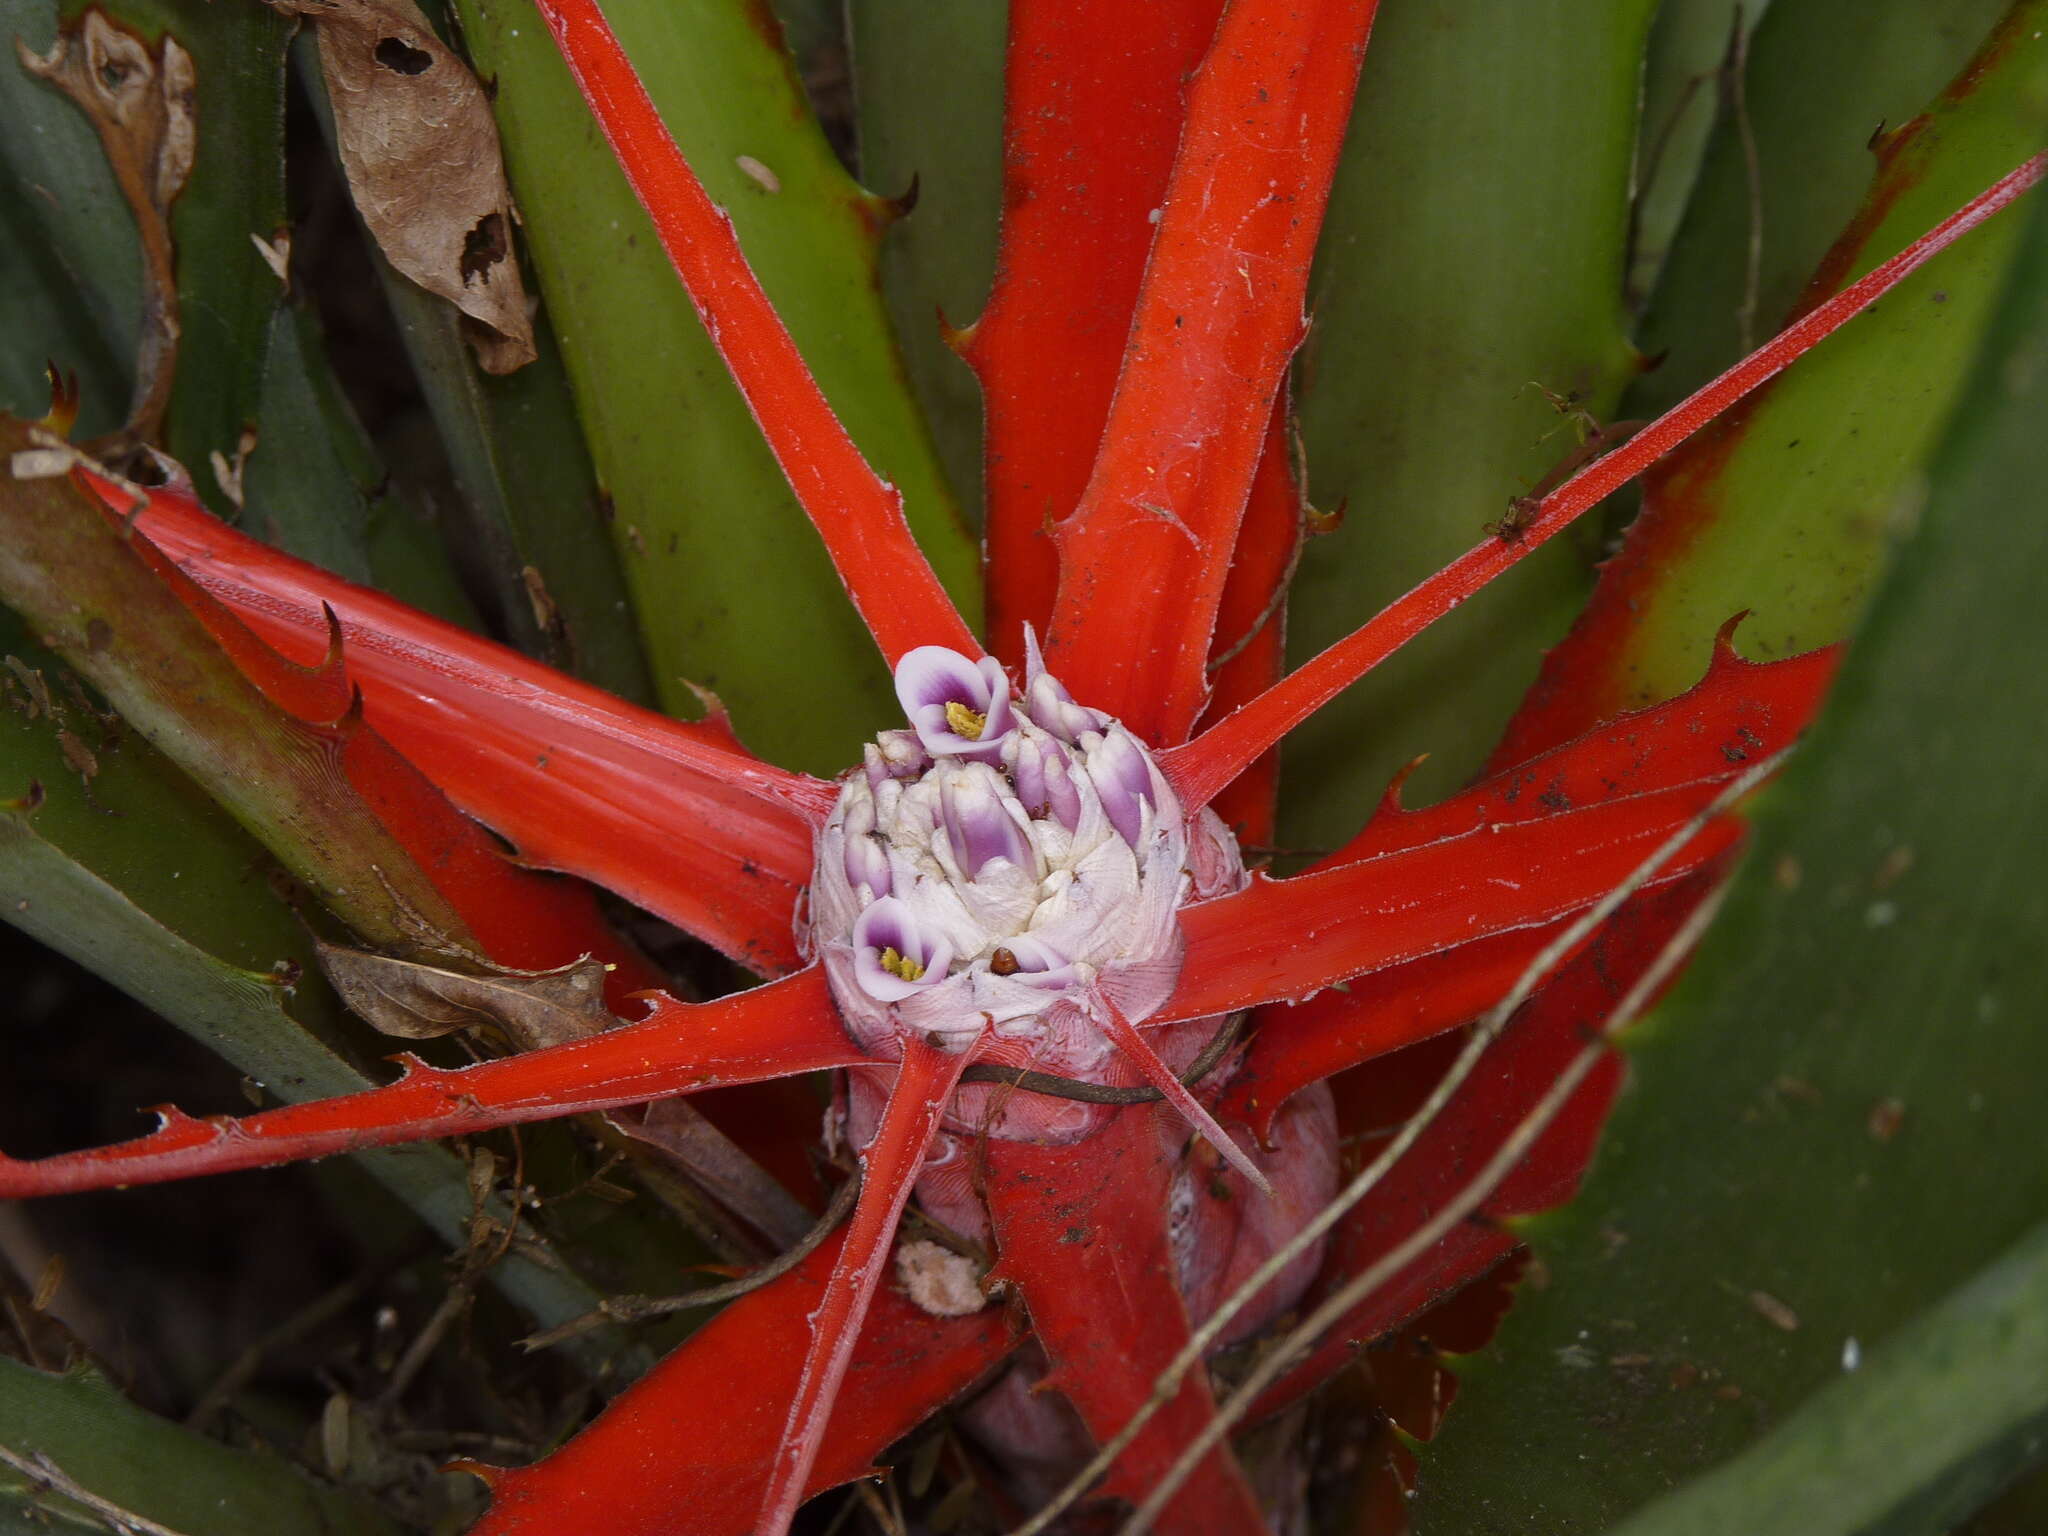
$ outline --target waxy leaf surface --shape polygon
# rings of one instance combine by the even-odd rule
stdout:
[[[1586,1189],[1568,1209],[1523,1228],[1551,1282],[1523,1292],[1495,1346],[1462,1364],[1460,1404],[1425,1461],[1417,1524],[1424,1534],[1515,1521],[1557,1531],[1597,1530],[1675,1482],[1736,1453],[2027,1231],[2048,1201],[2037,1098],[2048,1059],[2033,1000],[2047,983],[2035,937],[2048,919],[2035,862],[2045,800],[2035,724],[2047,713],[2038,595],[2027,575],[2048,558],[2041,521],[2011,514],[2036,496],[2048,353],[2048,221],[2038,204],[2023,214],[2021,265],[1931,472],[1923,506],[1810,741],[1756,811],[1756,843],[1719,923],[1673,998],[1629,1041],[1631,1076]]]

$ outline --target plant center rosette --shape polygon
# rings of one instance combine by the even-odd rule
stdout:
[[[902,657],[894,681],[911,728],[885,731],[866,747],[821,832],[801,937],[808,954],[821,960],[848,1030],[870,1055],[893,1060],[909,1036],[980,1062],[1102,1087],[1155,1086],[1179,1114],[1154,1117],[1173,1172],[1167,1214],[1182,1294],[1196,1323],[1326,1202],[1336,1189],[1336,1127],[1330,1096],[1320,1084],[1297,1095],[1276,1121],[1270,1145],[1254,1145],[1246,1127],[1219,1124],[1209,1111],[1238,1064],[1233,1050],[1187,1087],[1178,1081],[1228,1022],[1216,1016],[1141,1028],[1173,993],[1183,953],[1179,908],[1239,890],[1248,882],[1235,837],[1210,809],[1188,815],[1146,746],[1114,718],[1078,703],[1046,669],[1033,644],[1020,697],[997,662],[927,645]],[[982,1137],[1079,1147],[1129,1108],[1019,1089],[1006,1082],[967,1082],[954,1095],[915,1188],[924,1212],[968,1238],[987,1240],[989,1219],[975,1184],[974,1145]],[[969,1419],[1017,1462],[1051,1468],[1089,1449],[1059,1404],[1026,1391],[1038,1371],[1029,1360],[981,1400]],[[972,1311],[983,1303],[967,1261],[909,1264],[899,1249],[899,1274],[913,1298],[934,1312]],[[865,1148],[880,1124],[889,1088],[887,1072],[852,1070],[833,1116],[835,1136]],[[1299,1299],[1321,1262],[1319,1246],[1300,1255],[1218,1341],[1224,1345],[1251,1333]]]

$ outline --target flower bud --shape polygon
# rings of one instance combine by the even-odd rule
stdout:
[[[980,762],[938,772],[941,820],[952,862],[967,882],[976,881],[990,864],[1003,859],[1016,868],[1036,872],[1038,864],[1023,809],[995,771]]]
[[[992,973],[1013,978],[1022,984],[1058,992],[1073,984],[1077,970],[1069,957],[1051,943],[1027,933],[1013,936],[992,953],[989,967]]]
[[[1055,820],[1070,833],[1078,828],[1082,800],[1073,782],[1074,762],[1066,748],[1056,739],[1035,727],[1018,730],[1006,749],[1005,764],[1013,777],[1017,798],[1028,816],[1035,820]]]
[[[915,780],[930,768],[932,761],[913,730],[889,730],[881,733],[864,747],[864,767],[871,788],[879,789],[884,779]]]
[[[850,803],[844,821],[843,865],[848,883],[865,902],[889,895],[892,887],[891,869],[884,840],[877,835],[874,800],[870,797]]]
[[[820,834],[807,910],[806,952],[819,957],[847,1028],[863,1047],[885,1058],[904,1035],[992,1050],[1039,1070],[1098,1081],[1130,1043],[1111,1044],[1101,1025],[1112,1009],[1132,1025],[1150,1018],[1172,993],[1182,958],[1179,906],[1235,888],[1244,878],[1235,845],[1211,812],[1188,818],[1142,744],[1115,720],[1073,702],[1032,652],[1034,700],[1029,718],[1014,704],[998,665],[928,646],[905,654],[896,684],[916,732],[882,732],[843,782],[838,803]],[[1099,1111],[1040,1105],[1017,1112],[1012,1134],[1085,1135]]]
[[[1080,737],[1084,767],[1110,822],[1126,842],[1137,846],[1142,836],[1146,807],[1158,807],[1149,757],[1123,727],[1112,723],[1105,732],[1088,731]]]
[[[1024,708],[1033,723],[1059,740],[1069,744],[1076,743],[1083,732],[1103,730],[1111,717],[1077,704],[1062,684],[1046,671],[1035,635],[1027,625],[1025,634],[1027,654],[1025,700]]]

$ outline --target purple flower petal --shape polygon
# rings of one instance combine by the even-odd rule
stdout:
[[[1018,800],[1032,819],[1057,819],[1069,832],[1077,828],[1081,807],[1080,793],[1073,782],[1074,762],[1064,745],[1046,735],[1028,736],[1020,733],[1008,758]]]
[[[1009,939],[994,952],[989,969],[996,974],[1051,991],[1063,990],[1075,980],[1075,973],[1071,959],[1055,946],[1029,934],[1022,934]]]
[[[1085,770],[1095,787],[1107,818],[1125,842],[1135,847],[1142,833],[1143,807],[1155,802],[1149,767],[1144,752],[1124,730],[1114,728],[1105,734],[1087,733],[1082,737]]]
[[[884,1002],[896,1002],[945,980],[953,957],[950,944],[941,936],[926,936],[909,905],[896,897],[884,897],[868,906],[856,921],[852,937],[856,981],[868,995]]]
[[[896,665],[895,684],[899,701],[925,749],[932,754],[992,763],[1000,759],[1004,743],[1016,727],[1008,681],[999,663],[988,657],[975,661],[941,646],[922,646],[907,652]]]
[[[1074,744],[1083,732],[1104,730],[1110,722],[1109,716],[1076,703],[1064,686],[1046,670],[1034,632],[1026,625],[1026,684],[1023,709],[1033,723],[1065,743]]]
[[[1010,811],[1000,780],[992,770],[978,766],[979,770],[946,775],[940,782],[940,818],[955,862],[967,880],[975,880],[989,863],[1001,858],[1025,870],[1034,867],[1034,852],[1029,836]]]
[[[912,649],[899,660],[894,675],[895,690],[905,713],[913,716],[920,707],[957,700],[986,702],[987,685],[976,662],[943,646],[927,645]]]
[[[875,809],[871,799],[861,799],[851,803],[843,823],[843,864],[848,882],[858,893],[864,886],[870,899],[889,895],[892,887],[891,868],[886,850],[876,831]]]
[[[889,730],[879,733],[875,740],[864,747],[864,769],[871,789],[878,789],[886,779],[915,780],[930,768],[932,761],[913,730]]]

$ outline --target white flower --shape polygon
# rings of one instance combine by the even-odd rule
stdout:
[[[846,1023],[863,1046],[886,1057],[907,1030],[965,1050],[985,1033],[1027,1046],[1044,1070],[1095,1076],[1110,1057],[1097,1022],[1106,999],[1134,1023],[1151,1016],[1170,994],[1181,963],[1178,907],[1238,887],[1244,878],[1233,839],[1207,810],[1190,823],[1147,749],[1116,720],[1077,704],[1043,669],[1033,642],[1025,701],[1014,700],[999,665],[935,647],[913,649],[899,663],[895,685],[915,732],[886,731],[865,751],[863,768],[847,776],[819,843],[809,906],[808,949],[821,956]],[[1190,868],[1203,871],[1203,889],[1194,891]]]

